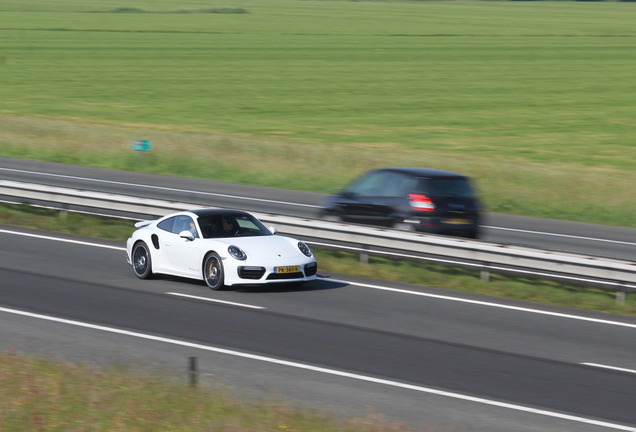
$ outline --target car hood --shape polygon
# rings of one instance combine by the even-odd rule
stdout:
[[[297,247],[298,240],[282,236],[275,235],[273,236],[246,237],[225,238],[213,240],[217,243],[227,244],[227,246],[233,245],[239,247],[248,255],[248,259],[265,260],[278,260],[295,257],[304,256]]]

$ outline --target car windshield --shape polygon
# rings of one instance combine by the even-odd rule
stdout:
[[[251,215],[242,213],[229,213],[225,214],[204,215],[198,218],[199,225],[203,238],[249,237],[254,236],[264,236],[273,235],[260,221]]]
[[[427,195],[433,197],[445,197],[468,198],[475,198],[475,193],[468,180],[462,177],[436,177],[434,178],[430,178],[426,183]]]

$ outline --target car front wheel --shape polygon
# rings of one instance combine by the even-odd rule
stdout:
[[[208,287],[214,290],[222,290],[224,287],[224,272],[222,262],[218,254],[213,252],[208,254],[204,260],[203,267],[203,276],[206,283]]]
[[[413,224],[406,223],[402,222],[396,222],[393,224],[393,228],[398,230],[405,231],[415,231]]]
[[[132,266],[135,274],[138,278],[142,279],[146,279],[152,276],[151,256],[147,245],[143,242],[138,242],[134,247],[132,253]]]

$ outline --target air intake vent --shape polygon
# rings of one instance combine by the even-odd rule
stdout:
[[[238,267],[238,276],[243,279],[247,279],[256,280],[261,279],[265,272],[265,268],[263,267],[243,266]]]

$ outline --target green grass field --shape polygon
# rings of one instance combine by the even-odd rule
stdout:
[[[111,0],[5,1],[0,6],[0,155],[171,174],[329,193],[365,169],[390,165],[432,166],[460,171],[474,176],[491,211],[636,227],[634,193],[636,80],[632,79],[636,64],[636,4],[617,2],[453,2],[249,0],[214,4],[202,1],[133,0],[118,4]],[[155,149],[143,160],[131,150],[131,139],[152,139]],[[199,13],[217,7],[246,13]],[[122,13],[123,6],[138,9],[137,13]]]

